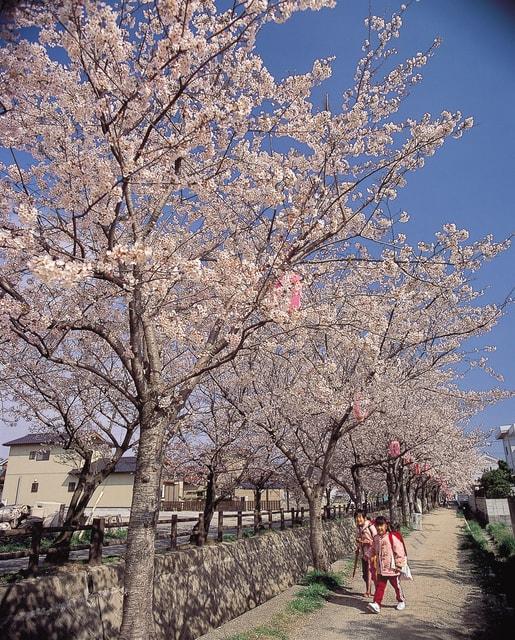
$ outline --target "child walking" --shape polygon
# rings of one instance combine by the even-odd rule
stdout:
[[[397,536],[388,531],[387,520],[382,516],[378,516],[375,522],[377,533],[374,537],[372,546],[371,557],[375,567],[376,578],[375,587],[375,593],[373,602],[368,604],[369,609],[375,613],[380,613],[381,605],[388,582],[393,586],[398,603],[395,609],[402,610],[405,608],[405,601],[399,578],[401,571],[407,560],[404,546]]]
[[[370,561],[373,539],[377,532],[373,523],[368,519],[364,510],[358,509],[355,514],[355,520],[357,528],[357,547],[356,551],[357,557],[361,555],[362,572],[362,576],[365,583],[365,591],[363,594],[364,597],[371,597],[372,580],[370,566]]]

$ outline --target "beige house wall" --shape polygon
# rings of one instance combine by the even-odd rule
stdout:
[[[280,501],[286,499],[285,492],[283,489],[266,489],[262,491],[261,496],[262,501]],[[244,497],[246,501],[254,501],[254,491],[251,489],[247,489],[237,488],[234,492],[235,498],[240,498]]]
[[[175,502],[180,500],[183,496],[184,492],[183,485],[183,481],[171,482],[165,481],[163,484],[161,498],[166,502]]]
[[[108,507],[117,508],[130,508],[132,500],[134,474],[130,473],[113,473],[97,488],[89,503],[88,507],[100,507],[104,508]]]
[[[36,502],[56,502],[68,505],[72,495],[68,490],[68,483],[77,481],[77,476],[70,473],[81,465],[81,460],[79,456],[55,446],[54,445],[12,445],[10,450],[3,494],[3,500],[8,503],[26,504],[33,507]],[[133,485],[133,473],[114,473],[96,490],[90,502],[88,507],[120,507],[129,508],[131,504]],[[50,449],[50,455],[49,460],[29,460],[30,451]],[[38,482],[38,490],[35,494],[31,492],[32,482]]]
[[[33,444],[11,446],[8,462],[3,495],[3,500],[9,503],[27,504],[32,507],[37,501],[50,501],[68,504],[72,494],[68,492],[68,482],[76,482],[76,477],[70,475],[70,471],[80,464],[80,456],[54,446]],[[50,460],[29,460],[29,452],[50,449]],[[38,490],[35,494],[31,492],[32,482],[38,482]]]

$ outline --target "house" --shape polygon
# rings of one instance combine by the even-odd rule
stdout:
[[[266,509],[271,508],[277,509],[280,508],[289,508],[289,498],[287,490],[283,487],[273,482],[266,483],[261,491],[262,508]],[[238,500],[244,499],[247,506],[244,508],[249,508],[249,504],[254,509],[254,505],[256,488],[254,484],[249,482],[242,482],[234,491],[233,499]]]
[[[63,448],[54,433],[32,433],[4,444],[10,448],[3,492],[3,501],[7,504],[26,504],[32,507],[38,502],[55,502],[68,505],[75,489],[82,461],[77,453]],[[88,506],[105,512],[110,510],[129,509],[131,505],[136,461],[136,456],[124,456],[118,462],[114,470],[96,490]],[[183,483],[164,480],[162,488],[161,498],[179,499]],[[104,461],[99,455],[93,463],[100,464]]]
[[[503,441],[503,447],[506,463],[513,473],[515,473],[515,423],[510,425],[504,425],[499,427],[499,431],[496,438]]]

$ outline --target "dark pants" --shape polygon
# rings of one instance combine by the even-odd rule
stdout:
[[[368,588],[368,586],[370,577],[369,572],[369,561],[363,557],[361,561],[362,565],[362,575],[363,579],[367,585]]]

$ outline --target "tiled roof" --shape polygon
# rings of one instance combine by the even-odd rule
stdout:
[[[115,467],[113,473],[134,473],[136,469],[136,456],[127,456],[120,458]],[[107,458],[103,458],[97,460],[92,463],[92,471],[96,472],[102,469],[106,464],[109,460]],[[71,474],[78,475],[80,472],[80,468],[72,470]]]
[[[54,444],[59,442],[59,436],[56,434],[51,432],[49,433],[31,433],[16,439],[10,441],[2,444],[4,446],[24,445],[31,444]]]
[[[121,458],[116,465],[114,472],[117,473],[134,473],[136,469],[136,456],[127,456]]]

